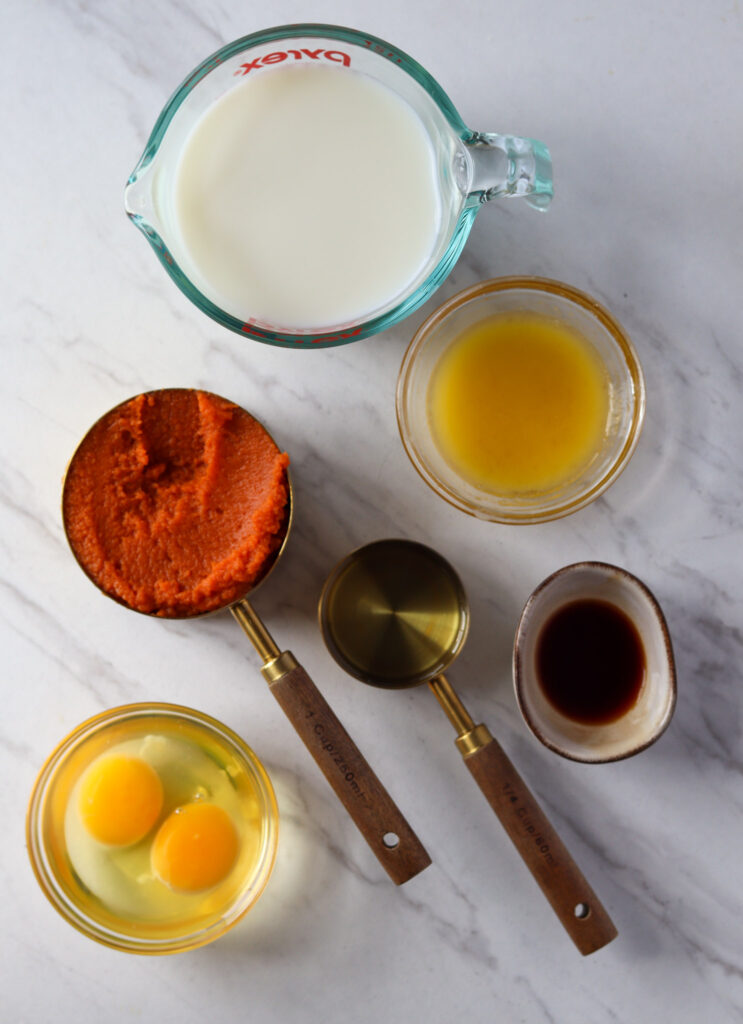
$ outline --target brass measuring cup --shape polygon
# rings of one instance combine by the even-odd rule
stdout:
[[[456,744],[470,772],[579,951],[586,956],[610,942],[617,934],[614,924],[500,745],[484,724],[476,724],[443,674],[462,648],[469,629],[469,608],[464,588],[453,568],[435,551],[419,543],[403,540],[381,540],[354,551],[337,565],[324,584],[319,606],[319,621],[325,642],[332,656],[350,675],[368,684],[389,689],[402,689],[427,682],[457,732]]]
[[[200,618],[228,608],[255,648],[262,661],[261,671],[272,693],[379,861],[396,884],[403,884],[431,863],[429,855],[395,803],[307,673],[289,650],[281,650],[247,598],[268,577],[286,548],[294,511],[293,491],[291,477],[287,469],[288,506],[282,541],[262,575],[236,600],[204,613],[171,615],[166,617],[181,619]],[[65,532],[70,548],[79,565],[101,592],[139,614],[157,615],[132,608],[118,597],[102,589],[83,564],[70,538],[67,519],[67,486],[72,468],[85,440],[98,424],[133,399],[129,399],[105,414],[93,425],[78,446],[69,463],[63,486],[62,515]],[[163,389],[150,395],[189,389]]]

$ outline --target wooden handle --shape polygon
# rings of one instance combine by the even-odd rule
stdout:
[[[603,947],[616,937],[617,931],[609,916],[506,754],[496,740],[492,739],[480,749],[464,757],[465,763],[566,930],[581,953],[587,955]]]
[[[296,665],[269,683],[271,691],[378,859],[394,882],[399,885],[411,879],[431,863],[429,855],[393,800],[302,666]]]

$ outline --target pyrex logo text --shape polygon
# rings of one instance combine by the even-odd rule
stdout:
[[[312,60],[319,60],[321,56],[326,60],[343,64],[346,67],[350,66],[351,60],[349,55],[341,51],[333,50],[329,51],[321,49],[312,50],[303,48],[299,50],[277,51],[273,52],[249,62],[244,63],[235,71],[235,75],[247,75],[253,70],[259,70],[262,66],[280,63],[290,58],[301,60],[305,58]]]

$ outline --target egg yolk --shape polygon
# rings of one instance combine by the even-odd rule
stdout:
[[[187,892],[195,892],[211,888],[224,879],[234,864],[238,850],[238,837],[231,819],[223,809],[214,804],[195,802],[178,808],[163,822],[154,839],[151,852],[152,868],[157,877],[172,889]]]
[[[79,808],[82,821],[88,832],[101,843],[116,846],[127,846],[136,843],[151,830],[161,813],[163,802],[163,788],[159,776],[148,763],[138,757],[110,754],[97,759],[88,769],[82,781]]]

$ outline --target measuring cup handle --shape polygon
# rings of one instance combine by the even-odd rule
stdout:
[[[599,949],[616,938],[617,930],[611,919],[508,757],[495,739],[490,739],[483,747],[464,757],[465,763],[566,930],[581,953],[587,955]]]
[[[277,661],[287,663],[287,672],[280,669],[275,679],[270,678],[267,665],[264,671],[271,691],[374,853],[393,881],[400,886],[432,863],[429,855],[393,800],[302,666],[297,664],[289,652],[284,652]]]
[[[472,179],[470,185],[470,195],[479,202],[486,202],[497,197],[524,197],[529,204],[539,210],[545,210],[549,205],[553,196],[552,165],[550,154],[546,146],[537,140],[493,133],[471,132],[464,140],[472,167]]]

